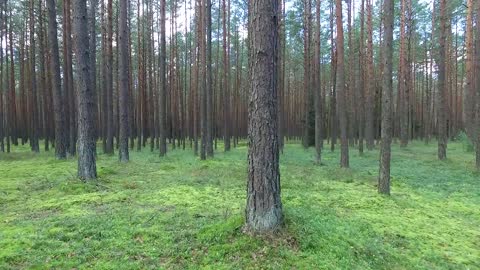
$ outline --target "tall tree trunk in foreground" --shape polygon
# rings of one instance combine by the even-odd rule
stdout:
[[[384,5],[384,22],[383,20],[384,28],[383,55],[383,67],[382,90],[383,91],[382,98],[381,140],[380,159],[380,167],[378,185],[378,193],[389,195],[390,193],[390,170],[391,152],[392,130],[392,82],[392,78],[393,38],[394,3],[394,0],[385,0]]]
[[[120,74],[119,83],[119,104],[120,116],[119,123],[120,127],[119,132],[119,160],[126,163],[129,159],[128,136],[129,125],[128,120],[129,109],[128,92],[129,94],[128,67],[129,63],[128,58],[129,54],[128,43],[128,27],[127,18],[128,14],[127,10],[128,0],[120,0],[119,29],[119,76]]]
[[[277,78],[276,57],[277,49],[274,45],[279,37],[277,25],[280,17],[279,0],[250,0],[250,6],[249,21],[251,49],[249,54],[252,58],[250,62],[250,72],[249,121],[249,152],[248,156],[249,164],[249,172],[247,189],[246,228],[258,232],[274,230],[282,225],[283,219],[282,206],[280,193],[279,156],[277,110]]]
[[[447,137],[447,124],[446,113],[447,109],[446,98],[447,91],[446,76],[446,50],[447,28],[447,5],[446,0],[440,0],[440,36],[439,61],[438,84],[438,105],[439,107],[437,111],[438,117],[438,158],[442,160],[446,159]]]
[[[94,94],[91,88],[89,64],[89,55],[90,51],[88,45],[87,23],[87,14],[86,1],[80,0],[74,0],[73,3],[73,43],[76,59],[78,86],[78,133],[79,137],[78,142],[78,177],[83,180],[89,180],[97,178],[95,155],[94,124],[93,114],[94,106]]]
[[[342,168],[349,168],[349,155],[347,129],[347,109],[345,81],[344,51],[344,35],[343,31],[342,10],[342,0],[336,0],[336,9],[337,41],[337,77],[336,84],[338,100],[341,140],[341,159],[340,164]]]

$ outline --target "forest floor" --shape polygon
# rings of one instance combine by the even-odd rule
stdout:
[[[288,144],[281,159],[282,198],[287,227],[277,235],[254,237],[243,233],[247,170],[247,149],[245,143],[228,153],[218,152],[213,160],[201,161],[188,150],[172,150],[165,159],[147,150],[131,153],[131,163],[119,164],[116,156],[98,155],[99,182],[85,184],[75,178],[77,160],[56,161],[51,153],[31,154],[26,146],[17,148],[10,154],[0,154],[0,269],[21,269],[25,268],[56,269],[88,268],[107,269],[349,269],[480,269],[480,175],[474,172],[474,154],[466,152],[461,143],[449,143],[448,160],[441,162],[436,159],[436,142],[427,147],[421,142],[413,142],[405,149],[393,146],[392,181],[392,197],[377,195],[378,150],[367,152],[361,158],[356,150],[351,150],[351,170],[339,169],[339,152],[324,151],[324,166],[314,166],[313,149],[306,151],[297,144]]]

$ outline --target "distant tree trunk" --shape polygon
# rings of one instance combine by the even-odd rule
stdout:
[[[477,1],[477,6],[476,29],[477,36],[476,43],[476,69],[477,73],[476,78],[476,116],[476,166],[477,170],[480,170],[480,74],[479,76],[480,70],[480,1]]]
[[[107,129],[106,136],[106,146],[105,153],[110,154],[114,153],[113,143],[114,131],[113,121],[114,123],[113,112],[113,52],[112,48],[113,28],[113,7],[112,0],[108,0],[107,5],[107,13],[106,50],[106,102],[107,107],[105,108],[107,116],[107,120],[105,124]]]
[[[336,43],[334,37],[334,0],[331,0],[330,15],[331,52],[331,84],[330,107],[330,115],[331,145],[331,151],[334,152],[337,139],[337,132],[338,128],[337,126],[338,122],[337,113],[337,96],[336,92],[337,64],[337,57],[338,53],[336,49]]]
[[[407,56],[406,23],[406,0],[401,0],[400,40],[400,50],[399,71],[398,102],[399,108],[397,108],[398,114],[398,118],[400,126],[400,147],[406,147],[408,143],[408,101],[407,74],[410,70],[407,70]]]
[[[345,81],[344,51],[344,36],[343,32],[342,9],[342,0],[336,0],[336,8],[335,12],[336,14],[337,36],[337,77],[336,84],[338,100],[339,114],[340,121],[341,143],[341,157],[340,164],[342,168],[349,168],[349,156],[347,126],[347,109]]]
[[[207,107],[206,109],[207,101],[206,89],[205,76],[206,75],[205,68],[206,59],[205,40],[205,18],[204,14],[206,10],[205,5],[206,0],[198,0],[198,19],[197,23],[198,31],[197,39],[199,56],[199,76],[198,80],[200,99],[197,101],[200,102],[200,119],[201,137],[201,141],[200,156],[201,160],[206,160],[207,126]]]
[[[119,158],[120,162],[127,162],[129,158],[128,137],[129,123],[129,100],[128,96],[129,92],[129,84],[128,77],[129,70],[128,63],[129,65],[128,56],[129,52],[128,43],[128,23],[127,16],[128,18],[127,6],[130,1],[124,0],[120,0],[119,29],[119,73],[120,77],[119,88],[119,109],[120,113],[119,126],[120,126],[119,133]]]
[[[315,82],[314,95],[315,117],[315,137],[316,163],[321,165],[322,137],[322,117],[321,113],[322,107],[322,102],[321,79],[321,62],[320,58],[321,52],[321,18],[320,14],[321,10],[321,0],[316,0],[316,29],[315,31],[316,35],[315,40],[316,44],[315,51]]]
[[[4,137],[6,135],[4,132],[5,128],[6,128],[4,124],[4,112],[3,83],[3,46],[0,46],[0,150],[1,152],[5,152],[5,148]],[[3,44],[3,22],[4,20],[3,5],[0,4],[0,44]]]
[[[94,91],[95,103],[94,118],[96,123],[95,127],[94,136],[96,141],[98,137],[99,123],[95,120],[98,118],[97,107],[96,109],[98,103],[97,96],[96,79],[97,81],[96,74],[96,14],[98,6],[98,0],[90,0],[90,10],[89,17],[90,21],[89,26],[90,38],[89,42],[90,54],[90,64],[91,72],[90,70],[91,82],[92,86],[91,86],[93,93]],[[96,143],[95,146],[96,149]]]
[[[391,152],[392,130],[392,83],[392,75],[393,41],[393,32],[394,10],[394,0],[385,0],[383,10],[384,17],[383,21],[384,29],[383,54],[383,60],[382,97],[381,143],[380,156],[380,168],[378,184],[378,193],[389,195],[390,193],[390,168]]]
[[[9,103],[10,109],[10,119],[11,131],[10,133],[12,142],[14,145],[18,145],[17,132],[18,132],[17,125],[17,108],[16,110],[17,104],[16,100],[15,69],[14,63],[13,36],[13,19],[12,12],[10,9],[10,16],[9,35],[10,43],[9,41],[10,55],[10,105]]]
[[[31,105],[32,119],[31,142],[31,148],[33,152],[39,152],[38,126],[39,120],[37,97],[36,71],[35,68],[36,61],[35,60],[35,28],[34,11],[35,7],[34,4],[34,0],[31,0],[30,3],[31,4],[30,9],[30,55],[31,89]]]
[[[275,57],[276,51],[274,44],[278,44],[275,40],[279,37],[277,29],[280,13],[278,0],[251,0],[249,16],[250,40],[250,54],[253,58],[250,62],[250,84],[249,119],[249,173],[247,190],[246,227],[252,231],[261,232],[274,230],[281,226],[283,222],[282,204],[280,194],[279,153],[277,122],[277,88],[276,81],[277,71]]]
[[[160,156],[164,156],[167,150],[166,141],[166,65],[165,61],[166,57],[166,25],[165,27],[166,19],[166,0],[160,0],[160,35],[161,33],[160,42],[160,53],[159,70],[160,82],[159,105],[159,116],[160,142],[159,148]]]
[[[367,40],[366,63],[367,74],[366,93],[366,122],[365,129],[366,145],[368,150],[373,150],[374,146],[374,138],[375,134],[374,127],[375,91],[375,81],[373,73],[374,69],[373,58],[373,35],[372,12],[372,0],[367,0]]]
[[[212,157],[214,156],[213,143],[213,123],[214,119],[213,112],[213,86],[212,63],[212,16],[211,12],[212,6],[211,0],[206,0],[206,28],[207,42],[206,59],[207,63],[206,86],[206,90],[207,100],[206,99],[207,120],[206,148],[207,156]]]
[[[224,135],[224,151],[230,151],[230,130],[229,126],[230,118],[230,83],[229,76],[230,78],[229,61],[229,55],[228,50],[229,44],[228,42],[229,40],[227,28],[227,23],[229,15],[227,8],[226,2],[231,0],[222,0],[223,18],[223,56],[224,66],[223,64],[224,72],[224,82],[223,89],[224,87],[223,100],[223,107],[224,115],[223,113]]]
[[[464,104],[465,110],[465,127],[466,133],[470,139],[475,139],[475,130],[473,125],[475,117],[475,104],[474,100],[475,92],[475,87],[474,62],[475,56],[473,42],[473,10],[475,9],[474,0],[467,0],[466,19],[465,44],[466,42],[466,64],[465,62],[466,70],[466,80]]]
[[[449,19],[447,16],[447,5],[446,0],[440,0],[440,36],[439,61],[438,84],[438,105],[439,107],[437,111],[438,115],[438,158],[442,160],[446,159],[447,137],[447,124],[446,113],[448,109],[446,101],[447,88],[446,79],[446,50],[447,28],[447,24]]]
[[[73,17],[73,45],[76,57],[78,82],[78,102],[79,100],[78,121],[79,136],[78,145],[78,177],[83,180],[91,180],[97,178],[95,157],[94,122],[93,116],[94,104],[94,94],[91,88],[89,64],[89,53],[87,27],[87,14],[86,1],[80,0],[73,0],[73,7],[74,12]]]
[[[66,113],[68,121],[67,120],[68,126],[67,124],[68,136],[67,135],[68,142],[67,146],[67,151],[71,156],[75,156],[76,152],[76,129],[77,125],[76,118],[76,94],[74,90],[73,75],[72,64],[72,28],[71,24],[72,20],[71,15],[71,0],[64,0],[64,26],[63,24],[64,31],[64,49],[64,86],[65,100],[67,107]]]
[[[40,55],[39,53],[40,83],[40,89],[43,111],[42,109],[43,125],[43,136],[45,144],[45,151],[49,151],[49,139],[48,124],[52,121],[47,117],[49,116],[48,98],[48,90],[46,86],[46,81],[45,62],[46,56],[45,52],[44,33],[44,25],[43,25],[45,17],[43,13],[43,1],[41,0],[38,3],[39,28],[38,33],[39,47]],[[11,46],[11,51],[13,56],[13,46]],[[15,82],[14,77],[12,80],[14,85]],[[12,62],[13,64],[13,57]]]
[[[304,34],[303,38],[304,46],[304,77],[303,75],[304,100],[305,104],[304,105],[303,142],[304,148],[308,148],[311,144],[311,138],[310,134],[311,126],[311,119],[310,115],[312,102],[311,75],[311,65],[312,61],[311,50],[311,0],[304,0],[303,29]]]
[[[365,68],[364,51],[365,53],[364,46],[365,43],[364,38],[364,30],[365,4],[365,0],[361,0],[360,17],[360,31],[359,48],[358,64],[357,79],[358,83],[357,98],[358,98],[357,102],[358,114],[357,118],[359,123],[358,124],[358,144],[359,154],[363,156],[364,148],[365,120],[365,88],[365,75],[364,66]]]

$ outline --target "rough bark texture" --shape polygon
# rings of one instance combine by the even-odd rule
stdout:
[[[129,94],[128,67],[129,62],[128,57],[129,52],[128,45],[128,24],[127,18],[128,14],[127,10],[128,0],[120,0],[119,29],[119,105],[120,116],[119,123],[119,160],[126,163],[129,159],[128,138],[129,123],[128,122],[129,107],[128,92]]]
[[[77,72],[78,84],[78,133],[79,137],[78,142],[78,178],[85,180],[91,180],[96,178],[97,174],[96,169],[95,152],[94,127],[93,111],[94,109],[94,94],[91,88],[90,80],[89,59],[88,37],[86,25],[87,25],[87,14],[86,1],[78,0],[73,0],[73,46],[75,51]]]
[[[347,122],[347,103],[345,81],[344,51],[344,35],[343,31],[342,10],[342,0],[336,0],[336,8],[335,12],[336,14],[337,36],[337,78],[336,83],[338,104],[340,125],[341,153],[341,157],[340,164],[342,168],[349,168],[349,153]]]
[[[394,0],[385,0],[383,10],[384,8],[384,30],[383,53],[383,66],[382,89],[383,92],[382,97],[382,108],[381,131],[380,167],[379,175],[378,188],[378,193],[389,195],[390,193],[390,170],[391,152],[392,130],[392,69],[393,47],[393,31],[394,9]]]
[[[249,139],[247,200],[246,213],[246,228],[258,232],[275,230],[283,223],[282,205],[280,195],[279,154],[277,111],[277,81],[275,53],[278,35],[277,30],[277,24],[280,16],[278,0],[251,0],[249,17],[250,39],[250,73],[249,119],[248,123]]]
[[[446,50],[447,28],[447,5],[446,0],[440,0],[440,37],[439,60],[438,83],[438,108],[437,112],[438,122],[438,158],[442,160],[446,159],[447,137],[447,120],[446,116],[447,110],[446,93],[447,95],[446,72]]]

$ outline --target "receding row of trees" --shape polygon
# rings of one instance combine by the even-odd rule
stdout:
[[[96,179],[95,156],[97,152],[112,154],[118,150],[120,162],[128,162],[130,150],[142,151],[145,147],[164,156],[169,149],[190,147],[202,159],[213,158],[219,139],[227,152],[249,134],[249,191],[247,221],[252,227],[271,226],[281,219],[280,189],[278,171],[278,152],[287,140],[301,140],[304,147],[315,146],[317,164],[321,164],[321,153],[326,148],[333,152],[340,139],[341,167],[349,168],[349,148],[356,148],[361,153],[381,145],[379,192],[389,194],[391,142],[398,139],[403,148],[413,139],[422,139],[427,143],[435,136],[438,141],[438,159],[446,159],[447,142],[464,132],[476,148],[477,169],[480,167],[480,76],[475,76],[480,70],[480,4],[472,0],[435,0],[430,6],[417,0],[299,0],[293,1],[183,0],[111,0],[99,1],[12,0],[0,2],[0,151],[11,152],[11,145],[30,143],[33,152],[39,152],[41,139],[47,152],[54,145],[57,159],[78,155],[78,176],[83,179]],[[269,206],[270,216],[259,219],[254,210]],[[258,198],[252,194],[263,188],[277,195]],[[96,149],[99,140],[102,148]]]

